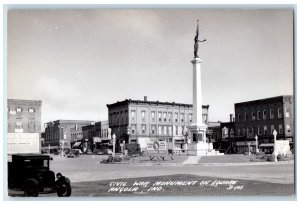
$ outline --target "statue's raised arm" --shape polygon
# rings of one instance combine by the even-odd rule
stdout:
[[[197,20],[197,27],[196,34],[194,40],[194,58],[199,58],[198,53],[199,42],[205,42],[206,40],[207,39],[202,40],[198,40],[199,32],[199,20]]]

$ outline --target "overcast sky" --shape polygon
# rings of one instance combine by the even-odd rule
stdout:
[[[202,60],[202,92],[203,103],[209,105],[209,121],[229,121],[229,114],[234,112],[234,103],[276,96],[293,94],[293,11],[276,9],[264,10],[234,9],[176,9],[119,10],[96,9],[92,10],[10,10],[8,14],[8,69],[8,98],[42,100],[42,123],[59,119],[107,120],[107,104],[128,99],[142,100],[144,96],[148,96],[148,100],[155,101],[186,103],[192,104],[192,65],[194,37],[196,29],[196,20],[199,19],[200,37],[208,40],[199,47],[199,55]]]

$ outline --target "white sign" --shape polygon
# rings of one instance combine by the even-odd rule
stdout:
[[[245,141],[241,142],[236,142],[236,145],[239,146],[246,146],[247,145],[248,147],[248,144],[252,145],[256,145],[256,142],[254,141],[250,141],[244,142]]]
[[[162,153],[166,152],[166,147],[167,149],[166,142],[164,141],[154,141],[156,142],[148,143],[147,146],[147,151],[150,153]]]
[[[99,137],[93,137],[93,141],[94,143],[99,142],[101,142],[101,138]]]
[[[8,150],[8,154],[27,153],[40,153],[40,134],[38,133],[9,133],[7,134]]]

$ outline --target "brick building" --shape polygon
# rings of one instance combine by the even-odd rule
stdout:
[[[110,134],[110,130],[108,126],[108,121],[97,121],[99,122],[92,123],[89,125],[87,125],[75,128],[71,128],[71,135],[72,141],[71,146],[72,144],[73,148],[80,149],[82,150],[82,152],[94,151],[95,146],[96,148],[96,143],[100,143],[109,141],[111,138]]]
[[[123,101],[107,105],[108,109],[109,122],[109,126],[111,129],[111,133],[116,135],[117,139],[117,144],[124,140],[127,143],[139,143],[142,149],[146,149],[148,142],[152,142],[157,140],[166,141],[167,143],[168,149],[182,149],[186,141],[187,128],[192,122],[192,114],[193,110],[191,104],[187,104],[153,101],[148,101],[146,96],[143,101],[127,99]],[[203,122],[207,124],[208,120],[208,105],[202,107],[203,111]]]
[[[247,144],[251,144],[251,151],[255,151],[255,136],[258,135],[258,144],[267,143],[273,143],[274,139],[273,132],[275,128],[277,132],[277,140],[290,140],[290,146],[293,147],[294,140],[293,115],[293,96],[289,95],[281,96],[257,100],[245,102],[237,103],[235,105],[235,131],[236,151],[239,153],[243,152],[248,149]]]
[[[7,154],[28,153],[41,153],[41,113],[42,101],[38,100],[31,100],[11,99],[7,99],[7,133],[6,137],[8,145],[7,148]]]
[[[52,146],[58,146],[60,142],[61,141],[65,141],[69,144],[73,143],[73,141],[77,139],[72,134],[71,136],[71,131],[78,130],[82,127],[88,125],[89,125],[94,121],[76,120],[57,120],[50,122],[46,123],[45,133],[45,137],[44,142],[45,146],[51,145]]]
[[[12,99],[8,99],[8,133],[41,133],[41,113],[42,101],[38,100],[26,100]]]

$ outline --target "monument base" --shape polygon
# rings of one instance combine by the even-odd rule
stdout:
[[[191,153],[192,153],[197,156],[215,156],[224,155],[224,153],[218,153],[220,152],[213,149],[213,145],[212,143],[208,143],[206,137],[207,125],[203,124],[199,125],[193,125],[189,126],[189,137],[190,141],[187,146],[188,151]]]
[[[213,147],[212,143],[196,142],[198,143],[192,143],[187,145],[187,148],[189,153],[193,153],[193,155],[200,156],[220,156],[225,154],[220,152],[213,149]]]

